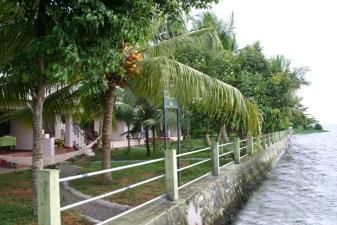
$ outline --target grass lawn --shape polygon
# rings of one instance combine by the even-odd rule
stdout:
[[[32,175],[31,170],[26,170],[12,173],[0,174],[0,225],[37,225],[31,206],[32,193],[31,186]],[[113,182],[109,185],[102,185],[101,176],[96,176],[73,181],[69,184],[82,192],[93,196],[112,191],[147,179],[159,175],[164,174],[165,170],[164,161],[112,173]],[[161,179],[121,193],[105,198],[109,201],[132,206],[138,205],[149,200],[165,193],[165,178]],[[158,143],[158,147],[155,153],[152,153],[150,157],[146,156],[144,146],[133,147],[128,155],[126,149],[118,150],[112,152],[112,167],[116,167],[136,163],[131,160],[147,160],[164,157],[163,143]],[[101,163],[102,155],[99,151],[94,158],[82,157],[73,161],[73,164],[81,167],[81,173],[96,171],[101,170]],[[188,182],[202,175],[211,171],[211,163],[210,161],[186,170],[181,171],[181,184]],[[62,225],[89,225],[90,223],[71,211],[62,214]],[[211,157],[211,151],[206,151],[182,157],[181,158],[181,166],[183,167]],[[187,152],[206,147],[201,139],[188,139],[181,142],[181,152]],[[220,165],[224,165],[233,160],[230,154],[227,158],[221,157],[220,161]],[[233,144],[219,149],[221,153],[229,151],[233,149]],[[169,148],[175,148],[176,143],[169,143]]]
[[[317,130],[313,128],[298,128],[294,129],[295,134],[306,134],[317,133],[326,132],[330,132],[327,130]]]
[[[1,225],[37,225],[36,220],[32,212],[31,203],[32,194],[31,185],[32,175],[30,170],[4,174],[0,174],[0,191],[1,195],[0,202],[0,217]],[[110,185],[102,185],[101,176],[95,176],[81,179],[70,182],[71,186],[84,193],[95,196],[121,188],[165,173],[164,161],[156,163],[114,172],[111,174],[113,181]],[[161,195],[165,193],[165,178],[161,179],[121,193],[105,198],[109,201],[132,206],[135,206]],[[164,157],[164,148],[162,143],[158,143],[156,151],[152,153],[150,157],[146,156],[145,146],[141,146],[133,147],[128,155],[126,149],[116,150],[112,152],[112,167],[116,167],[136,163],[131,160],[148,160]],[[82,173],[91,172],[101,170],[101,164],[102,156],[101,152],[97,152],[95,157],[81,157],[73,161],[73,164],[79,166]],[[209,161],[204,163],[180,172],[181,181],[181,185],[211,171],[211,162]],[[192,164],[211,157],[211,150],[181,157],[180,163],[182,167]],[[62,214],[62,225],[87,225],[91,224],[71,211]],[[204,142],[200,139],[189,139],[181,142],[181,153],[195,150],[205,148]],[[220,166],[225,165],[232,160],[232,155],[220,158]],[[220,154],[229,151],[233,150],[233,144],[225,147],[220,147]],[[173,142],[168,145],[169,148],[176,148],[176,143]]]
[[[32,193],[31,184],[32,178],[32,174],[30,169],[25,171],[15,172],[14,173],[0,174],[0,225],[37,225],[36,220],[33,214],[31,205]],[[77,215],[71,212],[68,212],[62,215],[62,225],[86,225],[93,224],[84,220]]]
[[[101,176],[94,176],[73,181],[69,184],[75,188],[84,193],[94,196],[115,190],[147,179],[159,175],[164,174],[165,170],[164,162],[158,162],[156,163],[114,172],[112,174],[113,183],[109,185],[102,185]],[[115,195],[105,198],[109,201],[132,206],[138,205],[149,200],[165,193],[165,178],[161,179]],[[145,156],[145,147],[140,146],[132,148],[129,154],[127,154],[127,150],[112,151],[112,160],[123,160],[122,162],[112,162],[111,166],[116,167],[136,163],[134,162],[125,162],[124,160],[146,160],[164,157],[164,151],[161,143],[156,151],[156,152],[149,157]],[[209,161],[186,170],[181,171],[181,185],[211,171],[211,162]],[[77,160],[74,163],[81,168],[82,173],[101,170],[101,154],[98,154],[89,160]],[[198,153],[182,157],[181,162],[182,167],[189,165],[210,157],[211,153],[209,150],[204,152]],[[203,141],[199,139],[190,139],[181,142],[181,152],[185,152],[203,148],[205,147]],[[226,159],[222,157],[220,161],[221,166],[233,160],[230,155]],[[224,149],[220,149],[220,153],[231,150],[229,146]],[[169,144],[174,148],[175,143]]]

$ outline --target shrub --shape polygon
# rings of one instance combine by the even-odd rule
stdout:
[[[315,130],[323,130],[323,128],[321,124],[317,123],[316,123],[314,127]]]
[[[65,147],[65,143],[64,140],[60,139],[56,139],[55,141],[55,145],[58,150],[63,149]]]

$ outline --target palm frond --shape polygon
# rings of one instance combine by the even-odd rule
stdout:
[[[43,114],[44,112],[44,117],[49,117],[47,116],[51,115],[70,112],[74,112],[80,109],[79,105],[80,99],[80,97],[79,84],[76,82],[69,84],[53,92],[46,97],[44,101],[44,107]]]
[[[214,117],[222,117],[227,118],[232,117],[239,118],[244,122],[244,126],[252,133],[256,132],[256,126],[259,122],[258,112],[256,108],[249,104],[248,100],[244,98],[240,91],[234,87],[178,62],[165,57],[157,57],[147,59],[140,63],[141,70],[140,75],[133,79],[130,83],[135,93],[148,99],[159,102],[162,100],[164,90],[168,91],[170,96],[176,97],[179,102],[182,106],[187,106],[193,102],[200,102],[205,112]]]
[[[18,120],[22,122],[24,123],[22,124],[27,124],[27,125],[32,123],[32,113],[30,109],[28,108],[24,108],[24,109],[12,111],[6,113],[0,116],[0,124],[7,122],[11,120]]]
[[[153,118],[150,118],[148,119],[144,121],[143,121],[142,125],[145,127],[150,127],[154,126],[158,124],[158,120],[157,120]]]
[[[23,11],[17,3],[16,1],[10,1],[2,0],[0,3],[0,64],[6,63],[8,61],[18,54],[24,52],[31,50],[31,45],[34,41],[34,31],[31,24],[29,24],[27,18],[24,17]]]
[[[135,116],[135,110],[133,105],[122,102],[116,102],[114,110],[115,115],[117,120],[124,121],[128,123],[128,122],[132,122],[132,121]]]
[[[202,13],[198,19],[194,20],[194,29],[211,28],[213,28],[217,33],[224,49],[232,51],[236,51],[238,47],[238,45],[235,38],[234,28],[234,13],[232,13],[226,22],[221,19],[220,19],[212,12],[207,11],[207,12]]]
[[[30,100],[29,96],[30,90],[30,86],[26,83],[23,82],[17,78],[6,74],[2,74],[1,76],[0,74],[0,109],[5,110],[14,110],[21,109],[26,107]]]
[[[219,39],[216,31],[212,28],[206,28],[200,30],[189,32],[179,36],[171,38],[171,39],[163,41],[150,47],[146,51],[145,49],[146,54],[150,57],[167,56],[172,56],[176,52],[180,50],[184,50],[190,48],[194,48],[197,46],[207,49],[212,50],[218,50],[222,48],[221,43]]]

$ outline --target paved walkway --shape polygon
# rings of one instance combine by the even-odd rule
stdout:
[[[110,203],[101,199],[77,207],[72,209],[73,210],[85,216],[90,220],[95,223],[106,220],[127,210],[131,208],[131,207],[114,203]],[[80,192],[68,186],[68,182],[63,182],[61,186],[61,190],[62,206],[67,205],[87,199],[92,197]],[[71,165],[67,164],[62,164],[60,167],[60,177],[70,176],[78,173],[79,169]]]

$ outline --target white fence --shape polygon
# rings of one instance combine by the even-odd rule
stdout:
[[[59,178],[59,170],[41,170],[38,175],[38,218],[39,224],[50,225],[61,225],[61,212],[67,210],[74,208],[87,203],[123,192],[134,188],[160,179],[165,177],[166,185],[166,199],[170,201],[176,201],[179,197],[179,189],[196,181],[210,174],[214,176],[218,176],[221,168],[219,162],[221,157],[225,157],[232,156],[232,161],[222,166],[233,163],[240,164],[240,159],[248,155],[253,155],[256,149],[266,149],[267,144],[269,146],[281,140],[292,132],[290,127],[289,130],[280,131],[255,137],[251,136],[243,140],[236,138],[233,142],[222,144],[215,143],[214,146],[183,153],[177,155],[176,150],[172,149],[165,152],[165,158],[161,158],[119,167],[62,178]],[[126,169],[138,167],[154,163],[160,162],[165,160],[165,173],[119,189],[88,199],[61,207],[60,202],[60,183],[117,171],[121,171]],[[184,184],[179,187],[178,182],[178,173],[207,162],[212,162],[212,171]],[[177,159],[184,156],[187,156],[202,152],[210,152],[212,157],[177,169]],[[163,196],[159,197],[111,218],[97,224],[102,225],[112,221],[145,205],[150,203]],[[223,152],[224,148],[230,146],[232,150]]]

